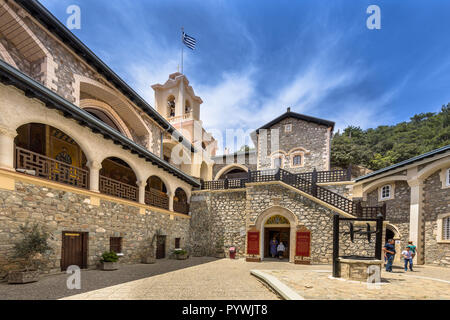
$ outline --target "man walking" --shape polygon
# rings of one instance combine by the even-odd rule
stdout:
[[[412,267],[413,265],[413,259],[412,252],[409,246],[408,245],[402,253],[402,255],[404,259],[404,265],[405,273],[408,269],[408,262],[409,264],[410,271],[413,271]]]
[[[386,271],[388,272],[392,272],[392,266],[394,258],[396,253],[393,239],[389,239],[388,242],[389,243],[386,243],[383,249],[384,253],[384,256],[387,262],[386,265]]]

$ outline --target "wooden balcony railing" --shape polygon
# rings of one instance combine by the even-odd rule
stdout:
[[[312,181],[314,180],[318,183],[327,183],[340,182],[351,181],[351,165],[346,169],[341,170],[325,171],[318,171],[314,170],[313,172],[302,173],[297,174],[302,178],[306,180]]]
[[[129,185],[113,179],[102,176],[100,176],[100,182],[99,186],[100,192],[109,195],[125,199],[134,201],[138,201],[138,188],[134,186]]]
[[[322,181],[334,179],[345,179],[344,174],[348,178],[350,170],[339,170],[337,174],[320,175],[316,172],[311,173],[310,179],[305,179],[305,174],[294,174],[282,169],[271,169],[273,170],[255,171],[249,171],[247,179],[241,179],[210,181],[202,182],[202,190],[215,190],[239,188],[244,188],[247,183],[257,183],[277,181],[281,181],[322,201],[349,214],[362,218],[374,218],[381,213],[386,219],[386,206],[370,207],[362,207],[360,202],[355,202],[325,188],[318,185],[320,179]]]
[[[169,199],[168,195],[158,190],[152,189],[149,190],[151,191],[146,191],[145,194],[145,202],[148,206],[149,205],[169,210]]]
[[[69,165],[65,163],[39,154],[16,146],[15,151],[15,168],[21,170],[27,170],[29,174],[31,174],[35,176],[53,181],[62,183],[81,188],[87,189],[89,186],[89,174],[88,170]]]
[[[184,214],[189,214],[189,204],[185,202],[181,202],[175,201],[173,203],[173,210],[176,212]]]

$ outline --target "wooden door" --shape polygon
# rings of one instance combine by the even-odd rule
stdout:
[[[166,236],[157,236],[157,244],[156,255],[156,259],[164,259],[165,257]]]
[[[63,232],[62,239],[61,265],[61,270],[64,271],[66,270],[68,266],[74,265],[78,266],[83,269],[87,267],[87,248],[88,234],[81,232]]]

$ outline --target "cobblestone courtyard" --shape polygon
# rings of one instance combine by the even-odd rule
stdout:
[[[261,263],[248,263],[243,260],[237,260],[206,258],[191,258],[186,261],[162,260],[153,265],[123,265],[120,270],[112,272],[92,270],[82,272],[82,290],[68,290],[66,286],[67,274],[44,277],[40,282],[26,285],[9,285],[5,283],[0,283],[0,299],[61,299],[99,300],[118,299],[122,300],[137,299],[147,299],[170,300],[174,299],[207,300],[275,300],[280,299],[278,295],[250,274],[250,270],[262,270],[276,277],[306,299],[450,299],[450,269],[430,266],[417,266],[414,273],[405,273],[399,268],[395,268],[392,274],[382,273],[384,284],[378,289],[368,289],[367,284],[331,279],[331,267],[327,265],[317,265],[307,266],[290,264],[286,262],[268,261]]]

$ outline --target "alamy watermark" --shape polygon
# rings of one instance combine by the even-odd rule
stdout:
[[[81,8],[77,5],[69,5],[71,6],[67,7],[66,12],[69,16],[66,21],[66,25],[69,30],[80,30],[81,28]]]
[[[379,6],[375,5],[370,5],[367,9],[366,13],[371,15],[367,18],[366,25],[369,30],[375,30],[373,29],[380,30],[381,28],[381,10]]]
[[[71,275],[67,278],[67,279],[66,283],[69,290],[80,290],[81,288],[81,271],[80,267],[75,265],[70,265],[67,269],[66,273]]]

